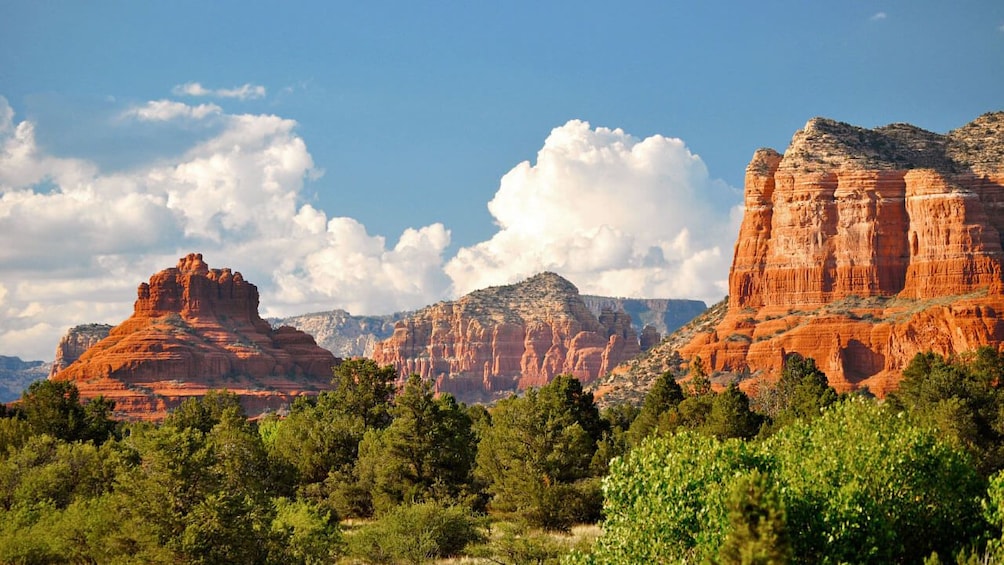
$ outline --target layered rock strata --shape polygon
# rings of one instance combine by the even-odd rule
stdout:
[[[311,336],[289,327],[274,329],[258,315],[259,295],[256,287],[231,269],[210,269],[199,254],[188,254],[174,267],[157,273],[139,286],[133,316],[109,331],[108,336],[93,345],[74,362],[50,378],[75,381],[83,399],[103,395],[116,401],[118,416],[133,419],[159,419],[188,397],[204,395],[209,389],[228,389],[238,394],[249,415],[256,416],[267,410],[279,410],[299,394],[313,394],[330,387],[331,371],[337,360],[331,353],[317,346]]]
[[[769,149],[758,150],[745,171],[745,210],[729,278],[730,290],[727,315],[716,330],[699,335],[680,351],[686,359],[699,355],[715,370],[776,376],[788,352],[813,357],[839,391],[866,386],[880,395],[896,387],[903,366],[920,350],[954,354],[985,345],[999,346],[1004,338],[1004,300],[1001,269],[1004,226],[1004,114],[997,111],[942,136],[903,123],[869,130],[821,118],[812,119],[795,136],[783,155]]]
[[[373,357],[380,365],[393,364],[402,378],[413,373],[434,381],[438,391],[451,393],[465,402],[489,401],[526,388],[544,385],[559,374],[571,374],[588,383],[618,364],[639,354],[639,340],[626,313],[609,309],[596,316],[589,311],[574,285],[554,273],[542,273],[518,284],[480,290],[452,302],[444,302],[428,307],[397,323],[393,335],[376,346]]]

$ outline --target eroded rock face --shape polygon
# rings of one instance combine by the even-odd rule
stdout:
[[[413,312],[404,312],[380,316],[367,316],[353,315],[343,310],[334,310],[326,312],[319,312],[271,320],[273,327],[284,325],[293,327],[309,334],[314,337],[318,345],[330,351],[338,357],[347,358],[364,356],[369,357],[373,353],[376,343],[391,336],[396,322]]]
[[[53,363],[49,374],[50,378],[67,367],[79,358],[88,349],[106,337],[109,333],[113,326],[105,324],[83,324],[71,328],[60,340],[57,346]]]
[[[444,302],[428,307],[397,323],[393,335],[376,346],[373,357],[379,365],[393,364],[403,379],[412,372],[435,381],[437,390],[454,394],[458,399],[468,402],[488,401],[528,387],[542,386],[559,374],[570,373],[585,382],[590,382],[620,363],[639,354],[639,341],[628,314],[622,311],[606,310],[597,318],[587,308],[574,285],[554,273],[543,273],[518,284],[479,290],[453,302]]]
[[[330,387],[331,369],[338,362],[331,353],[317,346],[312,337],[287,326],[275,330],[258,315],[259,294],[256,287],[229,269],[210,269],[199,254],[188,254],[176,266],[157,273],[139,287],[133,315],[84,352],[77,360],[50,378],[75,381],[83,399],[103,395],[116,401],[118,415],[132,419],[160,419],[187,397],[204,395],[210,389],[228,389],[238,394],[250,417],[281,408],[298,395],[315,393]]]
[[[1004,112],[988,114],[943,136],[901,123],[869,130],[817,117],[796,134],[784,155],[768,149],[757,150],[746,172],[744,217],[730,274],[729,308],[724,320],[713,332],[700,334],[680,352],[687,359],[699,354],[715,370],[777,374],[787,353],[796,352],[813,357],[839,391],[865,386],[879,394],[895,388],[901,370],[916,352],[930,350],[947,355],[988,344],[998,346],[1004,338],[1001,262],[1004,227]]]

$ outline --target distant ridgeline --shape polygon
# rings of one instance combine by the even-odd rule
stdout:
[[[312,335],[320,346],[343,358],[371,356],[377,342],[387,339],[393,334],[395,322],[414,315],[416,311],[407,311],[381,316],[369,316],[353,315],[343,310],[333,310],[280,318],[268,318],[273,327],[290,326]],[[692,319],[706,309],[705,303],[697,300],[675,299],[644,299],[622,298],[582,295],[582,300],[595,317],[599,317],[605,310],[620,311],[629,314],[632,327],[642,340],[641,346],[643,351],[656,344],[662,336],[667,335]],[[649,331],[645,333],[646,326],[652,326]],[[646,343],[646,335],[652,343]]]
[[[392,337],[377,344],[373,356],[377,363],[394,365],[401,378],[413,372],[435,382],[438,391],[449,392],[465,402],[492,401],[517,391],[546,384],[559,374],[570,374],[587,383],[642,352],[637,327],[647,323],[654,326],[642,334],[650,336],[648,346],[659,340],[655,327],[672,328],[691,312],[701,312],[705,305],[699,301],[641,300],[581,296],[574,284],[553,273],[542,273],[517,284],[493,287],[473,292],[455,301],[443,302],[427,307],[397,322]]]
[[[50,363],[42,361],[24,361],[17,357],[6,356],[0,355],[0,403],[11,402],[20,398],[21,394],[28,386],[32,382],[46,378],[49,372]]]

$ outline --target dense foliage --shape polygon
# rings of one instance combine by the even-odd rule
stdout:
[[[951,358],[921,353],[906,369],[900,390],[883,403],[865,395],[837,396],[813,360],[790,355],[780,379],[749,396],[733,383],[714,391],[699,359],[693,360],[683,386],[669,373],[659,376],[641,407],[617,406],[599,412],[591,395],[570,375],[490,407],[465,407],[416,376],[399,383],[395,371],[366,360],[348,360],[335,371],[333,391],[296,401],[287,414],[249,422],[236,396],[222,391],[184,402],[161,424],[113,422],[113,403],[101,398],[81,403],[73,384],[45,381],[33,384],[18,404],[0,411],[0,563],[420,563],[460,555],[485,563],[643,563],[846,563],[995,562],[1004,558],[1004,402],[1001,391],[1004,357],[991,348]],[[602,520],[603,533],[593,545],[576,545],[555,533]]]

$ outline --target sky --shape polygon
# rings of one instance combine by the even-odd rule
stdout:
[[[201,252],[212,268],[231,267],[260,288],[262,316],[282,316],[341,308],[355,314],[378,314],[417,308],[491,285],[513,283],[543,271],[558,272],[589,294],[717,301],[727,293],[727,278],[742,212],[743,169],[758,146],[784,150],[794,132],[819,115],[870,128],[903,121],[943,134],[989,111],[1004,110],[1004,2],[994,1],[699,2],[481,1],[171,2],[0,0],[0,354],[50,361],[59,338],[70,326],[92,322],[119,323],[131,314],[137,286],[190,252]]]

